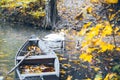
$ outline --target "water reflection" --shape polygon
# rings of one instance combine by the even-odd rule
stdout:
[[[17,51],[20,47],[30,36],[34,34],[40,38],[48,34],[49,32],[50,34],[50,32],[38,29],[32,27],[19,24],[15,24],[7,23],[0,22],[0,75],[2,75],[8,72],[14,65],[14,58]],[[12,80],[13,74],[11,74],[9,80],[11,79]]]

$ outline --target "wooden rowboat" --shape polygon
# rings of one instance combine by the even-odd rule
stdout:
[[[44,41],[43,41],[38,38],[31,38],[24,43],[24,44],[19,50],[15,57],[15,65],[16,65],[22,60],[23,60],[19,66],[15,69],[15,80],[59,80],[59,72],[60,74],[59,70],[60,70],[58,57],[57,56],[53,50],[52,50],[46,45]],[[28,57],[23,57],[27,55],[26,54],[30,54],[28,55],[26,56]],[[24,60],[22,59],[25,58]]]

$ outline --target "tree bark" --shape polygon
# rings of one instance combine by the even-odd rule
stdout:
[[[47,0],[46,7],[45,8],[46,12],[45,23],[44,25],[46,29],[53,29],[57,26],[54,24],[56,24],[57,10],[57,6],[56,2],[58,1],[54,0]]]
[[[52,28],[55,28],[56,27],[55,23],[56,24],[57,10],[57,0],[51,0],[50,4],[51,2],[51,16]]]

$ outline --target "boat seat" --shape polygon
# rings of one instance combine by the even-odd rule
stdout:
[[[27,58],[25,59],[50,59],[51,58],[52,59],[57,57],[54,55],[41,55],[39,56],[30,56]],[[24,58],[24,56],[18,56],[17,55],[16,60],[20,60]]]

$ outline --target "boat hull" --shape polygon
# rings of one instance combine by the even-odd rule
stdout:
[[[38,55],[31,55],[24,59],[22,63],[16,68],[15,73],[15,80],[59,80],[59,69],[60,71],[59,67],[60,69],[59,65],[59,61],[57,56],[54,51],[49,48],[45,43],[45,42],[37,38],[34,38],[27,40],[24,44],[19,50],[15,57],[15,65],[17,65],[20,61],[21,60],[24,58],[26,52],[29,52],[27,51],[28,47],[33,45],[38,47],[42,50],[42,54]],[[26,73],[22,73],[21,70],[22,72],[21,66],[25,66],[27,65],[31,66],[42,65],[46,65],[54,68],[54,71],[50,72],[48,71],[47,73],[46,71],[38,73],[28,73],[30,72]]]

